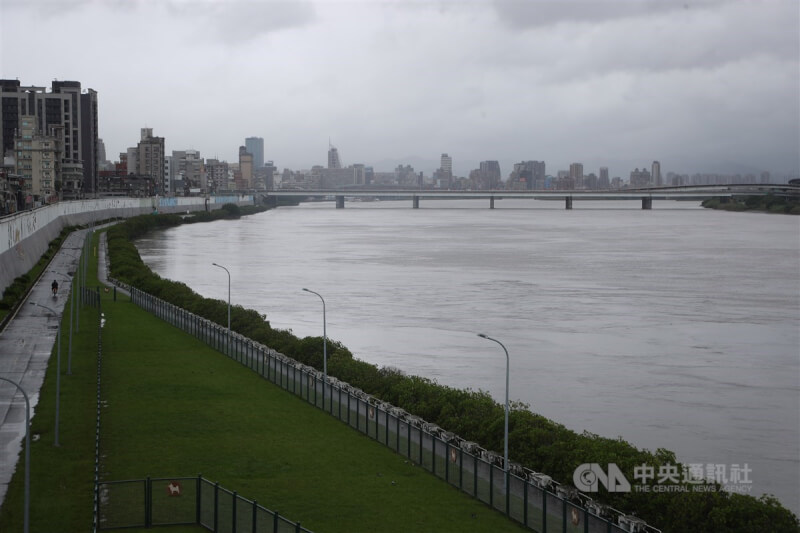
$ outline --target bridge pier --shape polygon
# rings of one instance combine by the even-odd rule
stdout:
[[[492,195],[492,197],[490,197],[490,209],[494,209],[495,207],[495,199]]]
[[[642,200],[642,209],[644,210],[648,210],[652,209],[652,198],[650,197],[642,197],[641,202]]]
[[[336,202],[336,208],[339,209],[343,209],[345,205],[345,200],[344,196],[337,195],[335,198]]]
[[[415,195],[412,198],[412,208],[414,209],[418,209],[419,207],[419,196]]]
[[[565,209],[568,210],[572,210],[573,206],[573,198],[570,196],[566,197],[565,198]]]

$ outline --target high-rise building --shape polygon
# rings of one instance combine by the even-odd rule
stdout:
[[[170,160],[170,183],[176,183],[174,190],[178,191],[182,189],[185,195],[193,189],[203,191],[207,191],[207,183],[204,162],[198,150],[182,150],[180,151],[173,151]]]
[[[531,188],[536,189],[542,189],[546,188],[546,166],[545,161],[532,161],[532,176],[533,180],[532,183]]]
[[[80,81],[52,81],[50,93],[42,86],[22,86],[18,80],[0,80],[0,145],[3,155],[13,155],[14,136],[20,128],[22,116],[33,117],[33,126],[37,135],[50,136],[54,130],[59,137],[62,162],[68,162],[73,170],[78,163],[82,164],[83,178],[80,189],[83,193],[94,194],[97,189],[98,170],[97,163],[98,116],[97,93],[91,89],[82,92]]]
[[[339,156],[338,149],[329,142],[328,159],[328,169],[341,169],[342,165]]]
[[[447,154],[448,153],[443,153],[441,156],[440,169],[441,167],[443,177],[450,178],[453,176],[452,169],[452,157]]]
[[[661,167],[659,161],[653,161],[651,169],[651,183],[656,186],[662,186],[663,184],[661,173]]]
[[[154,137],[152,128],[141,128],[141,139],[137,146],[137,162],[135,174],[142,176],[149,176],[153,180],[156,194],[166,194],[170,191],[168,174],[165,175],[165,139],[162,137]]]
[[[640,170],[637,168],[630,173],[629,183],[632,188],[636,188],[647,187],[652,184],[650,171],[649,173],[645,167]]]
[[[570,166],[569,175],[574,185],[574,189],[580,189],[584,188],[584,184],[583,163],[571,163]]]
[[[239,151],[239,172],[241,181],[240,188],[249,189],[253,188],[253,155],[247,151],[246,146],[240,146]]]
[[[498,161],[494,160],[480,162],[479,168],[470,172],[470,179],[472,180],[474,188],[480,190],[495,189],[499,188],[502,181],[501,171]]]
[[[247,152],[253,156],[253,164],[254,170],[260,170],[264,165],[264,139],[260,137],[249,137],[245,139],[245,145]]]
[[[453,181],[452,162],[452,157],[445,153],[441,153],[440,167],[434,173],[433,178],[439,187],[445,189],[449,189]]]
[[[228,190],[229,186],[228,182],[229,176],[229,166],[227,162],[216,159],[207,159],[205,164],[209,190],[214,192],[222,190]]]
[[[56,176],[60,173],[61,159],[60,139],[56,134],[50,135],[43,135],[37,131],[34,116],[21,116],[19,124],[19,128],[14,139],[14,149],[15,173],[22,177],[22,190],[26,198],[26,205],[30,206],[42,203],[49,203],[57,199],[56,188]]]
[[[610,186],[609,174],[608,167],[600,167],[599,173],[598,186],[599,189],[608,189]]]

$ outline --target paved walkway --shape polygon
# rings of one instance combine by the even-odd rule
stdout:
[[[69,304],[69,296],[72,283],[71,277],[76,271],[87,230],[81,230],[72,233],[67,237],[46,271],[35,285],[25,301],[0,335],[0,376],[19,383],[29,398],[33,415],[52,350],[56,340],[58,326],[65,306]],[[25,400],[15,386],[0,380],[0,504],[2,504],[11,478],[17,464],[23,465],[21,454],[25,431]],[[51,284],[54,279],[60,284],[56,298],[51,294]],[[65,324],[62,336],[69,335],[69,324]],[[66,369],[62,359],[62,372]]]

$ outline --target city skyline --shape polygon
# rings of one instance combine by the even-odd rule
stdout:
[[[328,138],[341,150],[341,165],[361,164],[387,170],[406,163],[430,176],[440,165],[440,153],[450,154],[455,175],[466,176],[486,160],[498,160],[504,180],[519,161],[544,160],[551,175],[581,161],[588,174],[606,166],[613,178],[661,160],[661,172],[747,174],[769,171],[775,176],[800,173],[800,51],[800,30],[794,1],[762,3],[707,0],[690,4],[674,2],[505,2],[461,4],[301,2],[205,2],[198,0],[124,4],[81,0],[58,5],[43,1],[1,0],[0,11],[7,24],[1,39],[0,79],[19,79],[23,85],[46,85],[51,80],[77,80],[98,92],[99,136],[104,139],[109,160],[135,144],[141,127],[155,128],[166,140],[167,151],[192,149],[221,160],[236,161],[243,138],[254,136],[264,138],[265,157],[281,168],[301,169],[324,164]],[[49,39],[32,39],[24,31],[33,24]],[[93,28],[86,39],[74,30],[77,24]],[[187,61],[198,68],[177,68]]]

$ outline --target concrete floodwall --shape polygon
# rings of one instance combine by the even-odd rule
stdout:
[[[60,202],[32,210],[20,212],[0,219],[0,296],[15,278],[29,271],[46,251],[50,243],[66,226],[87,224],[111,218],[126,218],[142,214],[157,213],[174,213],[191,211],[214,210],[221,208],[225,203],[234,203],[238,205],[253,205],[253,195],[233,195],[201,197],[103,198]]]

